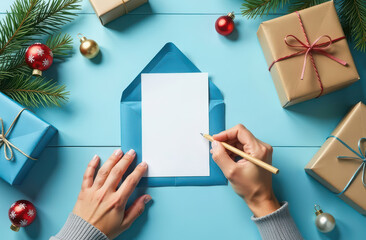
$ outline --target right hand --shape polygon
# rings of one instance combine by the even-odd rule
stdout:
[[[259,217],[267,215],[277,210],[280,206],[274,194],[272,187],[272,174],[268,171],[256,165],[245,159],[240,159],[239,161],[235,162],[236,155],[224,148],[221,142],[225,142],[247,153],[256,158],[260,159],[269,164],[272,162],[272,155],[273,149],[269,144],[265,143],[254,137],[254,135],[242,125],[240,124],[230,129],[222,132],[213,136],[215,140],[212,144],[211,152],[214,160],[221,169],[226,177],[230,182],[235,192],[244,199],[248,206],[256,217]]]

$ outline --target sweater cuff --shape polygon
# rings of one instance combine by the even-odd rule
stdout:
[[[50,240],[104,240],[108,240],[107,236],[98,229],[80,217],[72,213],[70,213],[68,218],[65,224],[60,231],[55,237],[51,237]]]
[[[286,240],[301,240],[303,239],[293,219],[290,214],[288,207],[288,202],[282,202],[281,204],[282,206],[274,212],[268,215],[258,218],[252,216],[251,220],[252,219],[256,224],[263,240],[279,240],[277,239]]]

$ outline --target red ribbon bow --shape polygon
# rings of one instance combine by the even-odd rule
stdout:
[[[305,54],[301,76],[301,80],[303,80],[304,74],[306,67],[307,59],[308,55],[310,59],[318,80],[321,90],[321,91],[318,97],[322,95],[323,91],[323,85],[321,80],[316,66],[314,60],[312,53],[314,52],[319,53],[345,66],[348,64],[344,61],[326,52],[325,49],[328,49],[333,43],[346,38],[344,36],[339,38],[333,39],[327,35],[323,35],[319,37],[311,44],[310,43],[304,27],[300,16],[299,12],[296,11],[299,21],[301,27],[305,37],[306,43],[303,42],[293,35],[287,35],[284,40],[287,46],[297,48],[304,48],[304,49],[273,61],[269,67],[269,72],[273,65],[277,62],[296,56],[300,55]],[[295,40],[301,45],[293,45],[288,42],[289,37]],[[322,43],[317,43],[323,38],[327,38],[328,40]]]

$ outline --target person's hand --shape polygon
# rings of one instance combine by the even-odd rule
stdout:
[[[222,132],[213,136],[215,140],[212,144],[211,152],[214,160],[219,166],[237,194],[243,198],[256,217],[264,216],[277,210],[280,206],[272,190],[272,174],[250,162],[245,159],[241,159],[235,162],[236,155],[226,150],[220,142],[225,142],[267,163],[271,164],[272,160],[272,147],[254,137],[252,133],[240,124],[230,129]]]
[[[97,228],[102,232],[110,239],[117,237],[122,232],[129,228],[132,223],[143,213],[145,206],[151,199],[151,195],[144,195],[140,197],[126,210],[125,209],[128,199],[134,190],[147,169],[147,164],[143,162],[138,165],[134,170],[123,182],[119,188],[118,187],[123,175],[135,157],[136,153],[132,149],[124,155],[119,148],[108,159],[99,170],[94,180],[94,176],[95,172],[100,160],[96,155],[90,162],[84,175],[81,190],[74,208],[73,213],[77,215]]]

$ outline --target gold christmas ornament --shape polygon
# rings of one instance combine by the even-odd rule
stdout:
[[[80,53],[84,56],[89,59],[93,58],[98,55],[99,51],[99,47],[97,43],[94,40],[88,39],[80,33],[77,35],[80,40],[81,44],[80,45]]]

